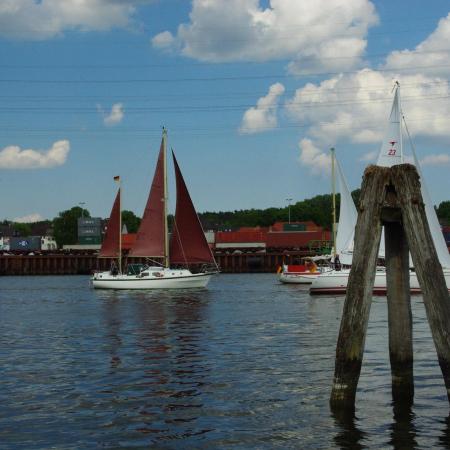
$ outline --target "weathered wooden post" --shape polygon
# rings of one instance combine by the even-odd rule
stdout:
[[[447,396],[450,402],[450,299],[444,276],[432,238],[421,193],[419,176],[415,167],[411,165],[392,166],[392,177],[398,186],[397,195],[402,208],[402,218],[412,258],[423,296],[424,303],[427,316],[437,353],[447,392]]]
[[[359,379],[369,315],[381,234],[381,225],[380,216],[383,197],[386,183],[385,178],[378,175],[388,171],[387,169],[370,166],[365,172],[360,200],[360,205],[355,234],[354,253],[352,263],[352,269],[347,288],[347,292],[336,350],[336,360],[334,380],[330,401],[331,405],[341,405],[353,408],[355,400],[357,385]]]
[[[419,176],[414,166],[404,164],[391,167],[371,166],[365,170],[355,237],[353,263],[349,279],[336,352],[335,376],[330,401],[332,408],[353,408],[360,373],[371,302],[382,224],[385,224],[386,272],[388,307],[389,344],[392,378],[392,390],[394,399],[412,400],[414,390],[413,381],[412,319],[410,302],[409,269],[409,250],[411,253],[422,291],[427,314],[450,401],[450,298],[428,225],[420,188]]]
[[[409,248],[402,222],[401,209],[394,185],[390,184],[386,189],[381,219],[384,226],[385,242],[385,252],[387,295],[389,340],[389,350],[392,380],[392,395],[394,400],[400,400],[411,403],[414,395],[413,370],[412,320],[410,293],[409,256]]]
[[[384,222],[385,238],[385,253],[386,269],[389,340],[389,350],[392,379],[392,393],[394,400],[411,400],[414,395],[413,372],[412,320],[410,296],[409,263],[409,249],[405,234],[399,222]]]

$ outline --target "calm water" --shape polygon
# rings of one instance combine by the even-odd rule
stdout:
[[[154,449],[391,448],[449,448],[450,430],[449,408],[421,298],[413,297],[416,396],[413,410],[400,412],[391,405],[390,376],[387,345],[387,315],[385,297],[375,298],[372,307],[364,361],[357,397],[356,417],[340,419],[332,417],[328,405],[334,366],[334,354],[343,303],[343,297],[310,297],[305,287],[279,285],[273,275],[220,275],[212,281],[208,290],[185,292],[119,292],[90,290],[87,277],[0,277],[0,449],[45,449],[150,448]]]

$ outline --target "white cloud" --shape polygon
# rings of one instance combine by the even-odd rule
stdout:
[[[448,80],[417,74],[394,77],[388,74],[364,68],[356,73],[336,76],[317,85],[309,84],[297,90],[295,94],[285,105],[289,116],[296,122],[309,126],[306,132],[320,143],[334,144],[340,140],[359,144],[380,142],[385,125],[388,119],[392,101],[392,89],[395,79],[400,79],[403,109],[411,134],[432,137],[450,138],[450,130],[446,119],[450,114],[450,86]]]
[[[0,0],[0,35],[11,38],[26,39],[47,39],[60,34],[65,30],[98,31],[108,30],[114,27],[126,27],[134,14],[138,5],[149,1],[142,0],[39,0]]]
[[[312,173],[319,174],[327,174],[330,172],[331,164],[331,156],[323,151],[316,147],[313,142],[309,139],[304,138],[299,142],[300,152],[299,160],[301,164],[310,168]]]
[[[13,222],[20,223],[33,223],[38,222],[44,220],[42,216],[38,213],[33,213],[25,216],[19,217],[13,219]]]
[[[440,59],[444,53],[434,53],[437,49],[444,50],[450,37],[450,15],[440,21],[436,30],[412,51],[393,52],[387,58],[382,71],[365,68],[353,73],[340,74],[317,84],[309,83],[296,90],[295,94],[285,104],[287,114],[293,121],[305,127],[308,139],[303,139],[301,163],[314,169],[318,166],[312,162],[321,154],[311,150],[319,147],[339,145],[339,142],[358,144],[380,144],[392,104],[392,89],[396,80],[400,81],[403,112],[411,135],[425,137],[430,141],[438,139],[450,143],[450,129],[447,118],[450,116],[450,58],[448,50],[445,54],[449,60]],[[422,160],[423,165],[448,164],[450,157],[444,154],[439,155],[430,155]],[[374,151],[359,157],[360,161],[373,161]],[[440,64],[446,63],[448,67],[444,70]],[[410,155],[406,154],[405,161],[410,160]],[[435,66],[426,70],[422,66]]]
[[[104,123],[105,125],[110,126],[115,125],[119,123],[123,120],[124,114],[123,104],[121,103],[117,103],[112,106],[110,113],[106,114],[100,105],[98,105],[98,109],[101,114],[102,114]]]
[[[333,69],[354,67],[360,63],[366,46],[366,36],[368,29],[378,21],[374,6],[369,0],[317,0],[313,2],[306,0],[269,0],[269,7],[264,8],[261,0],[193,0],[190,15],[190,23],[180,25],[175,36],[167,30],[153,38],[153,46],[166,49],[171,45],[185,56],[204,61],[221,62],[248,60],[253,61],[277,60],[287,58],[291,59],[290,70],[297,73],[313,69],[318,66]]]
[[[63,165],[66,162],[70,148],[70,143],[66,140],[62,140],[54,143],[48,151],[39,151],[31,149],[22,149],[18,146],[9,146],[0,151],[0,169],[42,169],[51,168]]]
[[[259,99],[256,106],[249,109],[244,113],[240,130],[241,134],[251,134],[266,131],[275,128],[277,125],[277,113],[279,97],[284,93],[285,89],[281,83],[276,83],[271,86],[267,95]]]
[[[151,41],[152,45],[156,48],[163,49],[169,49],[175,45],[176,41],[174,37],[170,32],[166,31],[165,31],[161,33],[160,33],[152,38]]]
[[[446,76],[450,75],[450,54],[448,50],[448,43],[450,39],[450,13],[445,17],[440,20],[435,31],[412,50],[407,49],[399,51],[394,51],[387,57],[385,67],[389,69],[412,69],[428,75]]]
[[[429,165],[429,166],[450,164],[450,155],[448,154],[431,154],[433,155],[428,155],[421,159],[420,162],[422,166]]]

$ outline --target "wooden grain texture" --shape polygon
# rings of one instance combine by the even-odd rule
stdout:
[[[386,184],[389,179],[389,170],[381,167],[369,166],[365,171],[360,199],[359,212],[355,231],[354,250],[351,273],[349,278],[336,351],[335,371],[330,401],[331,407],[353,407],[361,368],[373,288],[381,234],[381,223],[380,218]]]
[[[385,253],[387,288],[388,322],[389,332],[389,351],[391,367],[393,399],[410,401],[414,395],[413,366],[412,321],[409,272],[409,249],[405,233],[401,222],[384,222],[385,240]],[[391,210],[390,217],[395,217]]]
[[[421,193],[419,176],[415,167],[411,165],[400,165],[392,167],[392,179],[397,187],[397,195],[401,205],[403,223],[414,265],[422,292],[427,317],[437,352],[439,362],[443,375],[449,401],[450,401],[450,298],[443,273],[432,238]]]

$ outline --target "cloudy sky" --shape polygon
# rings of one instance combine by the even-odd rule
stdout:
[[[334,146],[351,188],[359,187],[363,170],[376,156],[391,105],[393,81],[400,81],[403,109],[434,203],[450,199],[448,176],[450,169],[450,3],[445,0],[219,0],[0,0],[0,218],[27,220],[53,217],[60,211],[83,202],[93,215],[108,216],[114,195],[113,175],[121,175],[124,185],[124,207],[142,215],[159,146],[162,125],[169,129],[169,145],[174,148],[198,211],[285,206],[287,197],[299,200],[330,191],[329,148]]]

